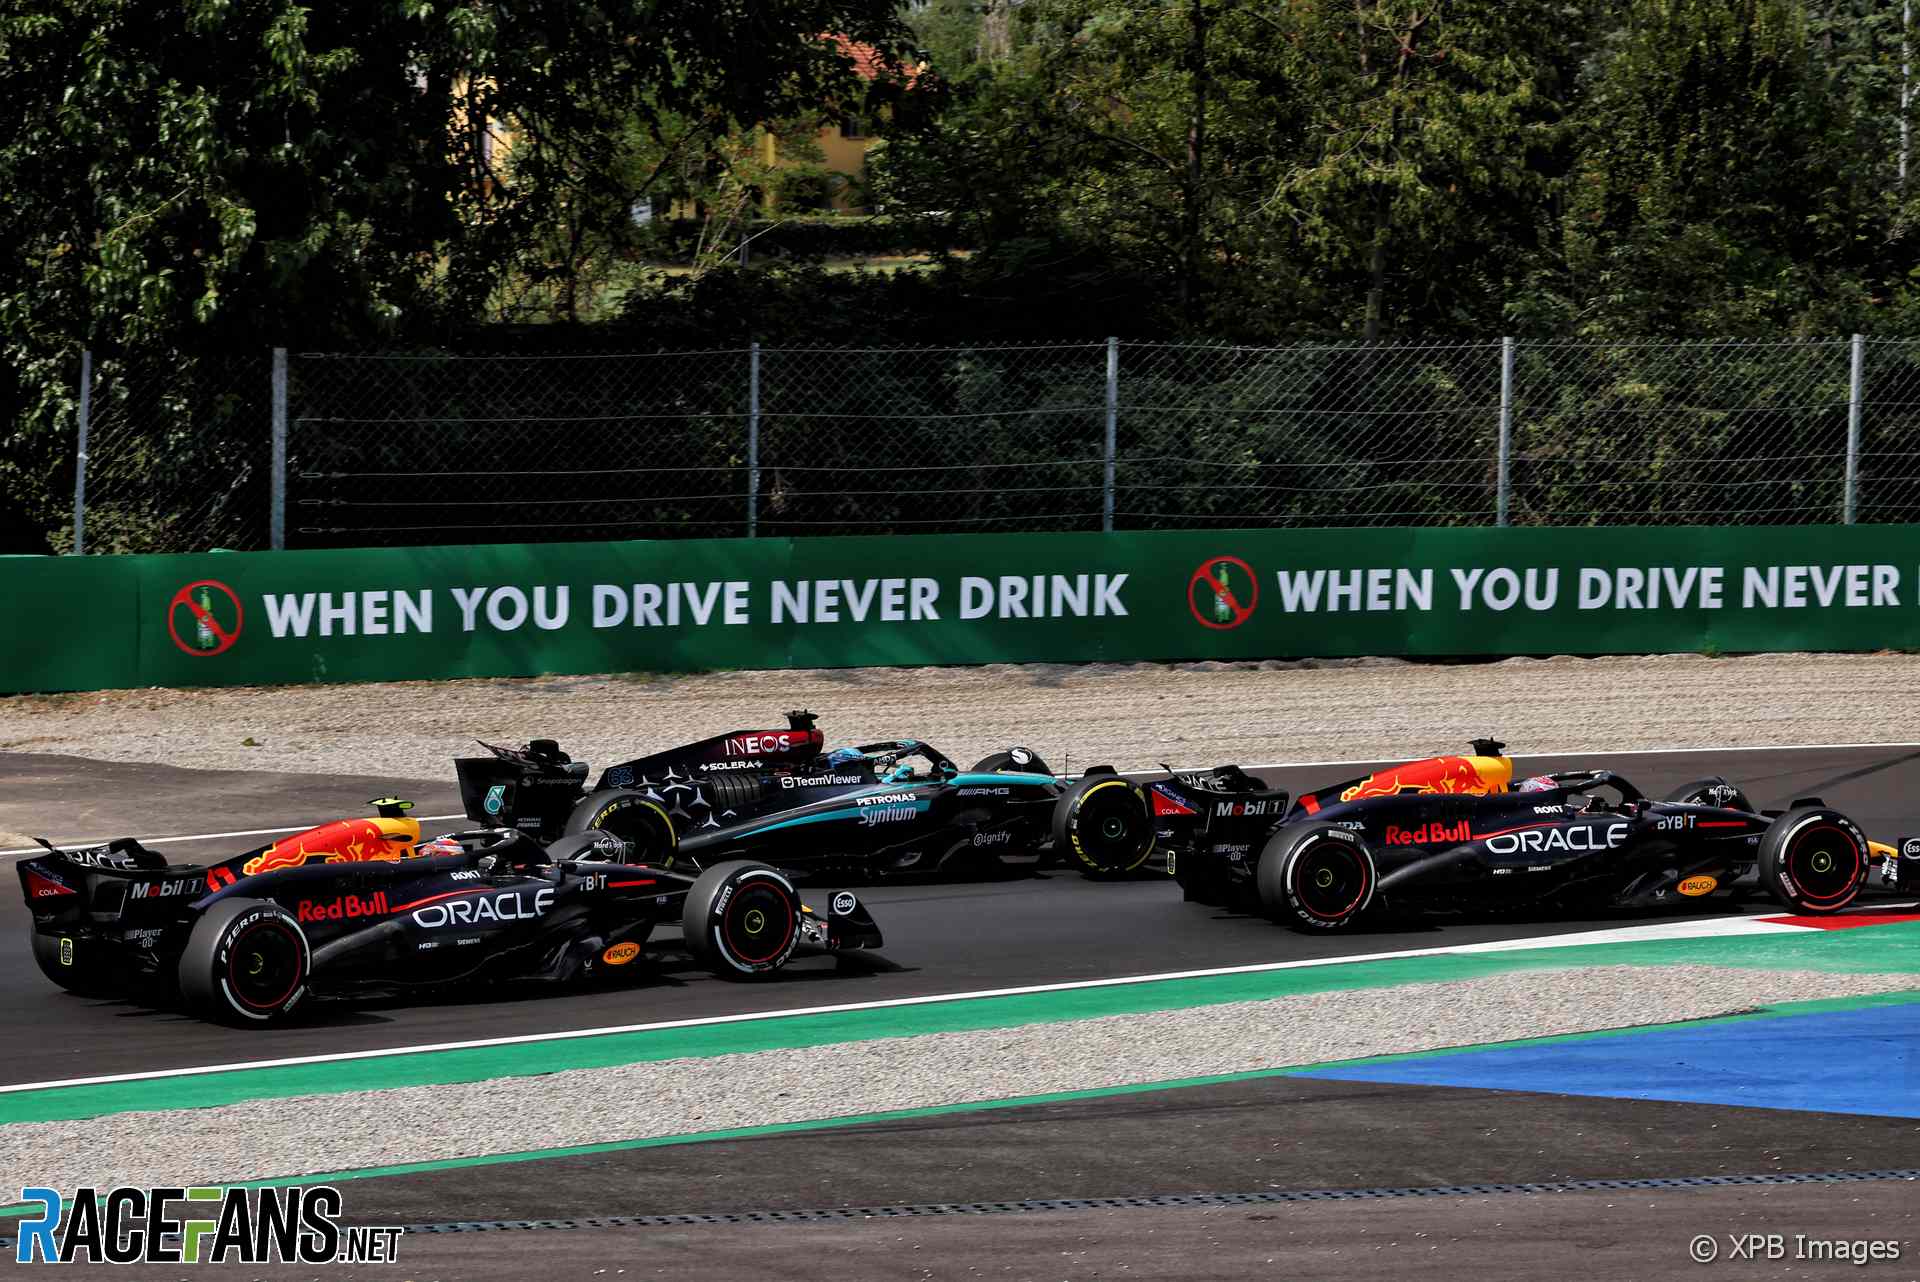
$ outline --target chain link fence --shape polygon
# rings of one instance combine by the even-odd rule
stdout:
[[[1920,342],[1871,341],[1540,343],[1499,340],[1411,345],[1320,344],[1276,348],[1123,342],[878,348],[749,348],[632,355],[500,356],[291,354],[280,403],[271,395],[269,355],[193,371],[95,366],[84,519],[87,551],[363,546],[617,538],[1299,526],[1795,523],[1920,520]]]
[[[206,549],[255,550],[268,547],[271,488],[270,352],[263,350],[230,358],[181,362],[170,357],[138,354],[88,357],[82,361],[81,434],[76,446],[79,465],[72,527],[56,538],[56,546],[100,553],[201,551]]]

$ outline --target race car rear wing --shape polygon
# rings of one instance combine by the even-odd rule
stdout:
[[[455,759],[456,770],[466,817],[487,827],[519,829],[546,838],[558,837],[573,806],[585,793],[589,763],[573,761],[553,740],[534,740],[522,749],[505,748],[481,742],[491,755]]]

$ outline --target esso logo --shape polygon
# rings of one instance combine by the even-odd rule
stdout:
[[[855,910],[857,903],[856,897],[850,892],[842,891],[834,895],[831,904],[831,909],[834,916],[850,916]]]

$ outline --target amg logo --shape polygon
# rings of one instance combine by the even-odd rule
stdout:
[[[880,806],[859,812],[859,818],[862,823],[870,826],[907,821],[916,817],[920,811],[916,804]]]
[[[1010,787],[979,787],[961,788],[956,790],[956,795],[961,797],[974,796],[1005,796],[1010,795]]]
[[[1388,826],[1384,835],[1384,842],[1389,845],[1435,845],[1445,843],[1463,843],[1471,840],[1470,823],[1464,819],[1454,824],[1434,822],[1409,829],[1393,825]]]
[[[860,806],[879,805],[886,805],[916,800],[912,792],[896,792],[891,793],[860,797],[855,799],[856,804]]]
[[[766,753],[787,752],[792,747],[793,735],[788,732],[767,731],[750,733],[727,737],[724,741],[723,750],[726,757],[751,757]]]
[[[1282,813],[1283,802],[1278,799],[1241,802],[1216,802],[1214,813],[1216,817],[1246,817],[1276,815]]]
[[[1602,828],[1595,826],[1537,829],[1485,837],[1486,849],[1495,854],[1552,851],[1599,851],[1617,847],[1627,840],[1629,825],[1625,823],[1611,823]]]

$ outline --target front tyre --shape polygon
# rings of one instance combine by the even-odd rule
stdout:
[[[294,916],[274,902],[249,899],[229,899],[216,904],[195,924],[178,964],[180,991],[190,1011],[206,1019],[244,1026],[263,1026],[286,1018],[307,994],[311,964],[310,944]]]
[[[683,909],[683,931],[687,947],[697,961],[722,979],[738,980],[764,979],[783,967],[792,956],[798,941],[802,909],[801,897],[783,874],[764,864],[741,860],[719,863],[703,872],[688,892]]]
[[[1378,880],[1371,852],[1354,832],[1329,824],[1284,825],[1270,837],[1259,858],[1255,881],[1261,908],[1274,920],[1310,934],[1350,929],[1371,903]]]
[[[1761,883],[1776,900],[1799,914],[1830,914],[1845,908],[1859,895],[1870,866],[1869,844],[1861,830],[1848,817],[1826,807],[1794,810],[1774,820],[1761,840],[1757,861]]]
[[[1055,850],[1091,878],[1115,878],[1135,871],[1145,863],[1154,849],[1155,834],[1144,790],[1134,782],[1111,774],[1083,778],[1056,801],[1052,827]]]
[[[697,862],[678,854],[678,834],[671,818],[662,806],[639,792],[622,790],[594,793],[576,804],[563,827],[566,835],[595,831],[609,833],[628,845],[626,861],[662,868],[698,868]]]

